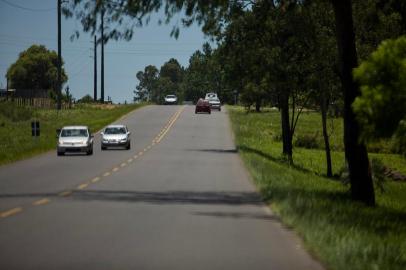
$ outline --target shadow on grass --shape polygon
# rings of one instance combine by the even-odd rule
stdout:
[[[277,158],[269,154],[257,149],[244,145],[238,145],[238,151],[256,154],[257,155],[262,157],[268,160],[284,165],[288,167],[293,168],[299,171],[307,173],[311,173],[315,174],[315,172],[294,164],[289,164],[287,160],[282,157]]]
[[[295,217],[300,219],[303,218],[312,220],[315,224],[319,223],[323,219],[329,223],[341,226],[342,225],[348,228],[359,227],[366,231],[370,231],[382,235],[389,233],[401,232],[402,228],[406,227],[406,212],[393,209],[381,206],[374,207],[370,207],[352,200],[348,192],[342,191],[332,191],[320,189],[309,189],[297,187],[290,185],[283,186],[277,184],[260,189],[264,200],[269,203],[274,202],[278,204],[284,204],[284,212],[292,212]]]

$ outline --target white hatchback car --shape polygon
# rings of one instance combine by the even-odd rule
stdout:
[[[130,136],[131,132],[129,132],[127,126],[123,125],[110,125],[105,128],[103,132],[101,132],[102,137],[101,146],[101,150],[104,150],[108,148],[106,147],[125,147],[127,150],[131,148],[131,140]]]
[[[177,99],[176,95],[169,95],[165,96],[164,100],[165,104],[177,104],[178,99]]]
[[[86,126],[66,126],[59,130],[57,136],[58,140],[57,147],[57,156],[63,155],[67,152],[84,152],[88,155],[93,155],[93,135],[91,135],[89,128]]]

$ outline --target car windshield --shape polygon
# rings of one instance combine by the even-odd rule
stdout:
[[[170,95],[166,96],[166,98],[175,98],[175,96],[173,95]]]
[[[126,131],[124,127],[108,127],[110,128],[106,128],[104,133],[107,134],[126,134]]]
[[[88,137],[88,133],[87,129],[63,129],[61,133],[61,137]]]

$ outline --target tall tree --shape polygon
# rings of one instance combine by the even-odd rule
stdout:
[[[19,89],[39,89],[56,90],[57,84],[57,65],[58,57],[56,52],[48,50],[44,45],[32,45],[30,48],[20,53],[18,60],[8,68],[6,76],[9,82],[9,87]],[[62,71],[62,83],[66,82],[68,78],[63,68]]]
[[[353,199],[361,201],[369,205],[375,205],[375,197],[371,173],[369,166],[368,154],[365,145],[360,142],[360,127],[356,119],[351,106],[356,97],[360,95],[359,85],[354,80],[352,74],[352,70],[358,66],[353,22],[352,15],[352,4],[351,0],[331,0],[333,5],[335,16],[336,26],[337,42],[339,57],[340,76],[343,89],[344,101],[344,133],[345,155],[349,170],[351,187],[351,194]]]
[[[149,65],[144,68],[144,71],[139,71],[136,75],[136,76],[139,81],[138,85],[136,87],[136,91],[133,92],[136,96],[137,100],[145,101],[149,99],[150,100],[156,102],[158,101],[155,89],[156,89],[156,84],[158,79],[159,71],[156,67],[152,65]]]

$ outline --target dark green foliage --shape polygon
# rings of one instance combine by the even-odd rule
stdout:
[[[376,52],[375,52],[354,71],[354,76],[361,86],[362,95],[356,99],[353,105],[354,110],[357,114],[359,121],[362,126],[362,133],[364,139],[387,137],[391,136],[397,132],[400,122],[406,120],[406,35],[396,40],[390,40],[383,42]],[[401,136],[406,136],[406,134],[398,134]]]
[[[55,90],[57,83],[57,53],[54,51],[49,51],[45,46],[39,45],[32,45],[31,47],[21,53],[20,54],[18,60],[8,68],[6,77],[9,81],[9,88],[20,89],[38,89]],[[62,69],[62,83],[65,83],[68,79],[63,68]]]
[[[14,103],[8,102],[0,102],[0,115],[2,115],[7,118],[11,121],[16,122],[29,120],[32,118],[33,114],[33,110],[27,107],[17,107]]]
[[[320,145],[319,140],[319,136],[320,136],[317,132],[313,134],[299,134],[296,136],[296,140],[294,142],[294,146],[309,149],[313,149],[322,148]]]
[[[87,94],[77,101],[79,103],[94,103],[94,101],[93,97],[88,94]]]

